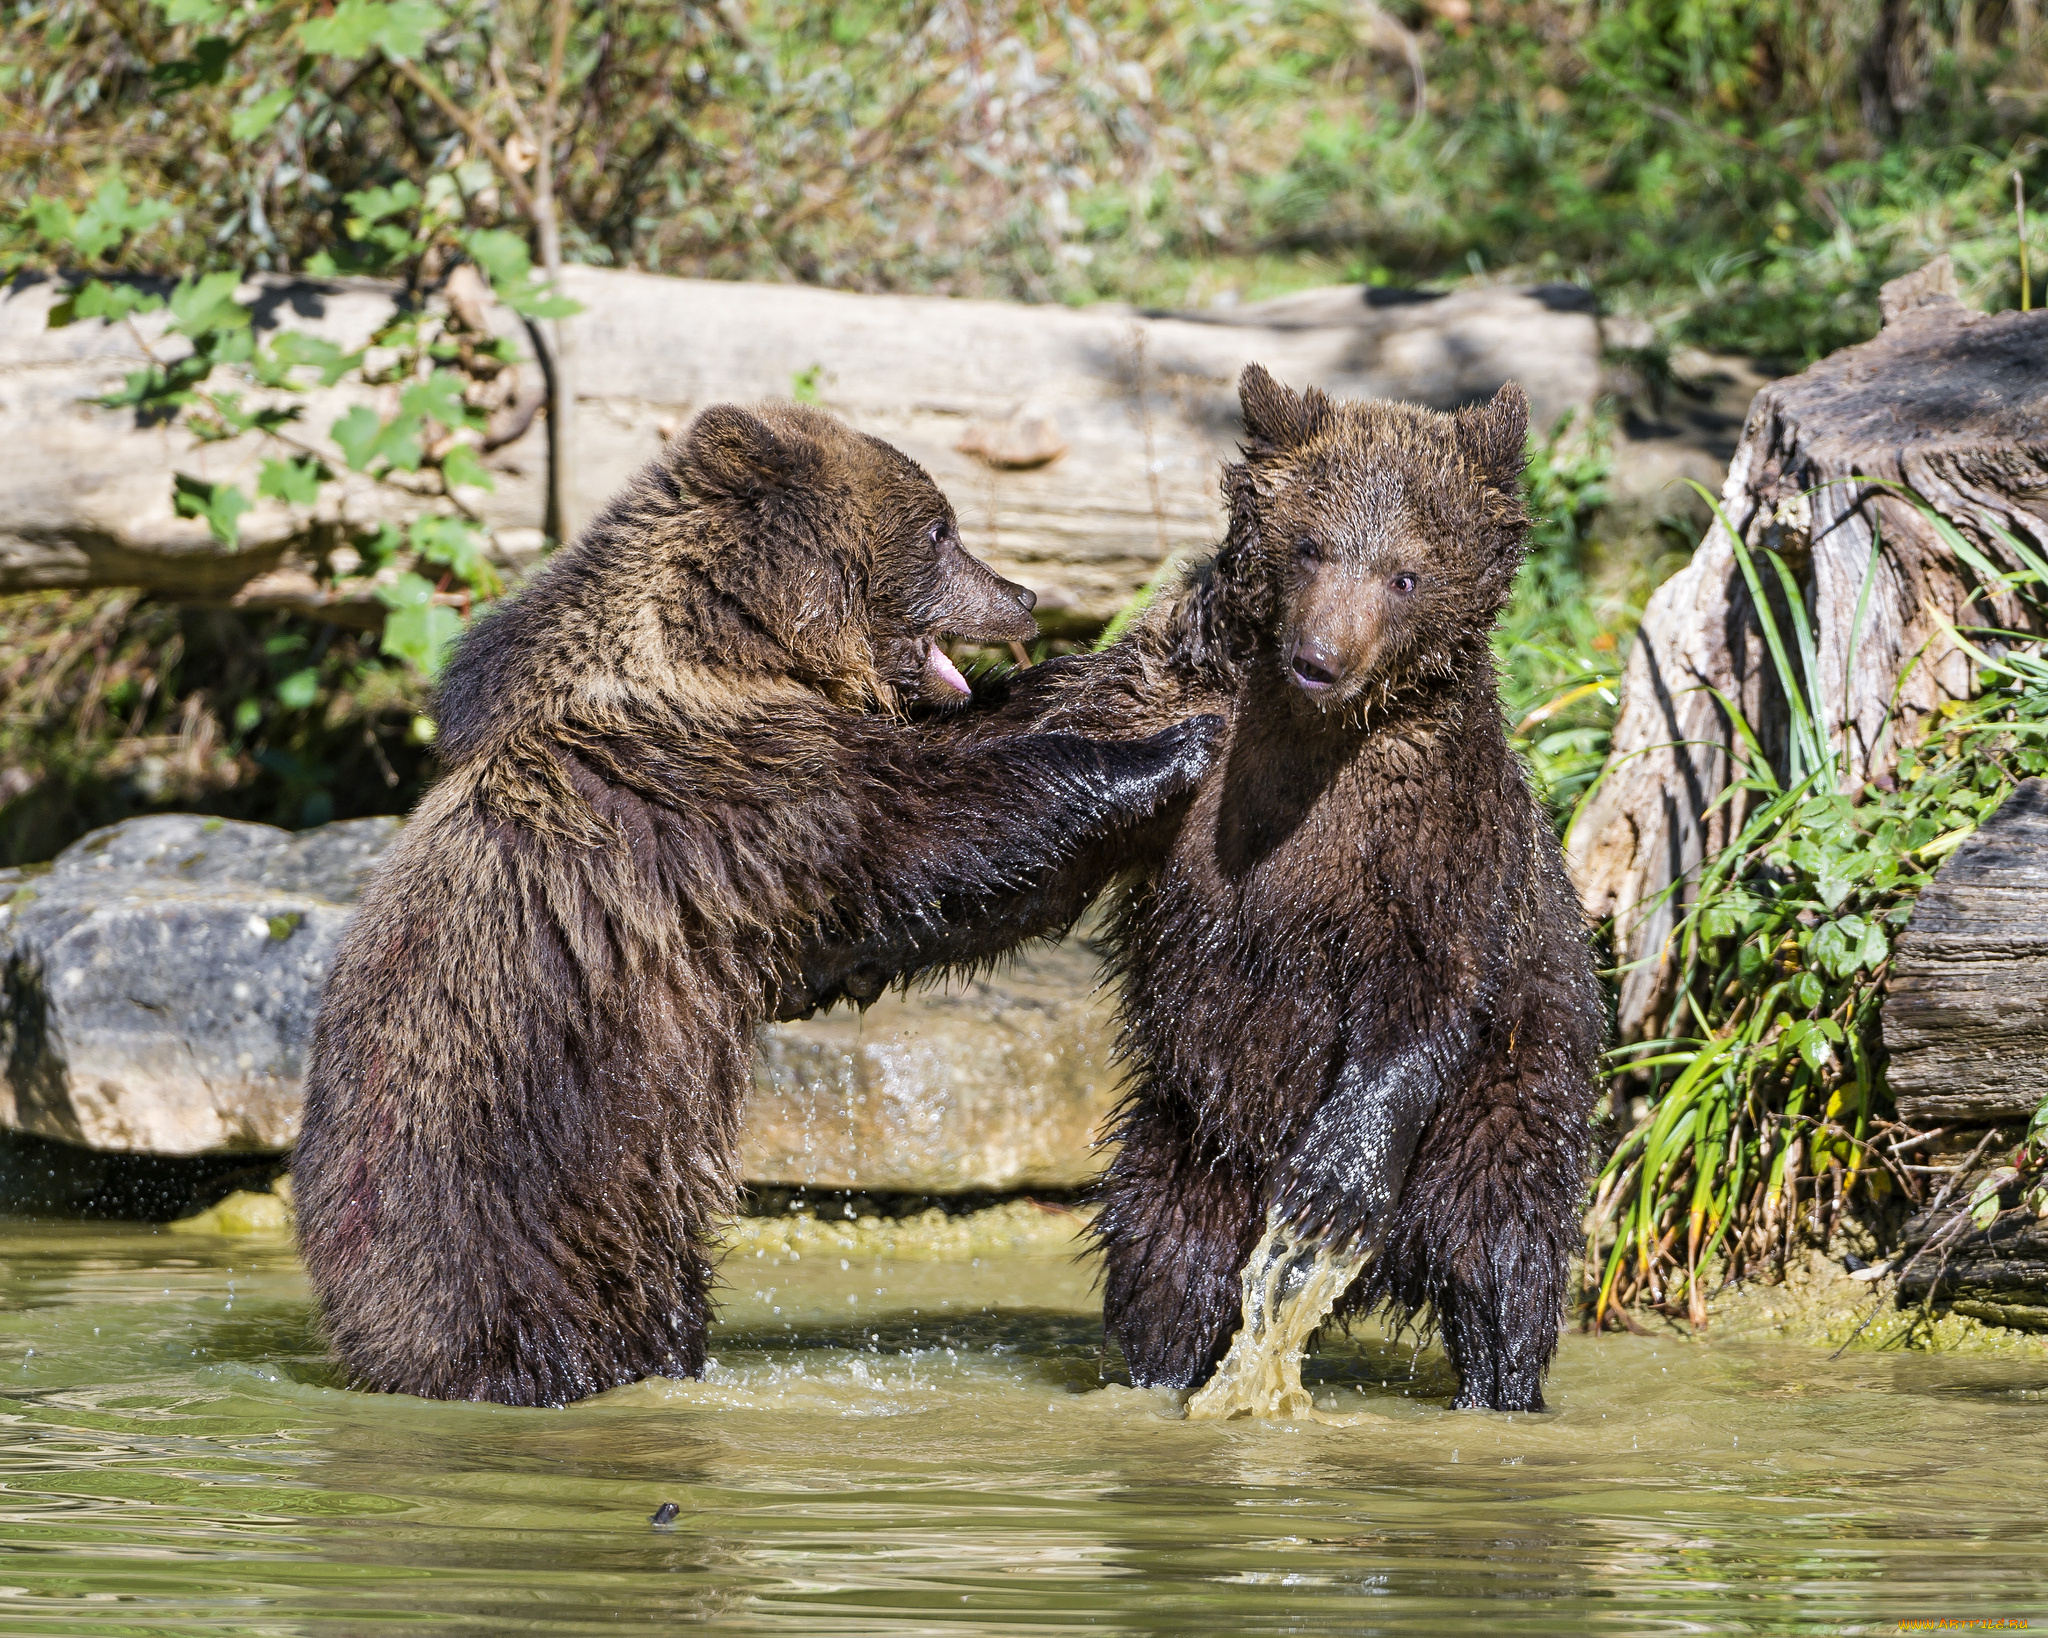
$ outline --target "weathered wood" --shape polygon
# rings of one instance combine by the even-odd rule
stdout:
[[[1951,1202],[1937,1211],[1923,1212],[1907,1223],[1896,1260],[1901,1270],[1898,1286],[1898,1305],[1908,1308],[1929,1302],[1991,1323],[2029,1331],[2048,1331],[2048,1222],[2020,1212],[2006,1212],[1984,1230],[1968,1223],[1963,1203]]]
[[[1540,426],[1592,403],[1600,391],[1599,332],[1589,293],[1574,287],[1482,288],[1394,301],[1352,285],[1204,315],[1149,314],[1111,305],[1082,309],[674,279],[618,270],[569,268],[563,283],[587,309],[575,322],[579,414],[571,512],[588,518],[697,410],[712,402],[791,397],[800,378],[822,404],[912,453],[950,494],[972,548],[1037,592],[1045,629],[1084,631],[1104,623],[1170,554],[1205,549],[1221,532],[1215,471],[1238,435],[1234,379],[1247,361],[1262,361],[1282,380],[1356,397],[1397,397],[1446,409],[1487,397],[1508,378],[1522,382]],[[316,571],[323,545],[278,504],[265,501],[244,519],[241,551],[222,552],[200,521],[173,515],[171,477],[179,469],[254,491],[263,445],[253,436],[211,444],[89,404],[142,362],[141,341],[174,356],[184,346],[151,314],[132,330],[95,321],[48,331],[54,286],[20,281],[0,291],[0,592],[43,586],[142,585],[176,596],[382,617],[366,583],[336,600]],[[282,321],[357,347],[391,310],[392,289],[358,282],[270,281],[244,291],[260,298],[259,328]],[[539,547],[547,459],[545,418],[488,458],[498,489],[474,502],[515,551]],[[405,516],[419,501],[351,476],[330,509],[354,526]],[[353,398],[346,390],[314,395],[302,424],[316,439]],[[490,328],[519,336],[518,321],[494,308]],[[1048,457],[1026,462],[1008,453],[1019,441]],[[538,369],[525,365],[521,393],[539,391]]]
[[[1882,1015],[1889,1079],[1902,1119],[1919,1126],[2027,1119],[2048,1093],[2048,778],[2024,781],[1983,827],[1957,849],[1920,896],[1895,955]]]
[[[1884,331],[1758,393],[1723,489],[1723,512],[1686,567],[1654,594],[1630,656],[1606,777],[1575,823],[1567,846],[1589,913],[1615,916],[1619,956],[1630,966],[1620,997],[1620,1031],[1630,1039],[1656,1034],[1676,976],[1667,946],[1683,897],[1665,890],[1689,878],[1746,817],[1742,802],[1713,806],[1732,777],[1736,733],[1714,690],[1740,709],[1782,774],[1791,719],[1727,527],[1755,553],[1775,549],[1795,574],[1815,637],[1825,728],[1845,754],[1845,789],[1884,772],[1933,710],[1972,693],[1973,663],[1944,627],[2032,628],[2040,619],[2010,591],[1984,592],[1928,520],[1905,499],[1857,478],[1900,482],[1931,505],[1995,564],[2024,567],[1993,535],[1993,525],[2048,552],[2048,311],[1983,315],[1960,305],[1944,260],[1886,289]],[[1882,552],[1858,641],[1849,641],[1877,535]],[[1786,609],[1777,620],[1792,647]]]

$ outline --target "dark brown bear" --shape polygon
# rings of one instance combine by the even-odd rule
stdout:
[[[819,412],[711,409],[523,592],[477,623],[451,659],[438,707],[445,772],[390,855],[340,950],[315,1030],[295,1173],[300,1240],[332,1346],[356,1386],[437,1397],[555,1405],[650,1374],[691,1375],[702,1367],[709,1307],[708,1228],[735,1205],[737,1126],[755,1024],[791,993],[795,934],[827,914],[849,929],[904,922],[964,891],[1029,882],[1126,832],[1196,783],[1214,724],[1180,725],[1143,743],[1100,746],[1073,735],[981,736],[972,744],[921,734],[891,709],[913,698],[962,699],[967,690],[937,644],[942,633],[1002,641],[1032,634],[1031,596],[965,555],[946,500],[913,461]]]
[[[959,731],[1142,732],[1195,711],[1222,711],[1231,724],[1216,768],[1112,917],[1130,1081],[1096,1230],[1105,1260],[1105,1319],[1137,1383],[1189,1388],[1207,1378],[1238,1328],[1241,1267],[1273,1213],[1296,1234],[1340,1250],[1377,1249],[1341,1310],[1428,1308],[1461,1378],[1459,1405],[1534,1410],[1556,1344],[1586,1160],[1602,1010],[1583,924],[1554,836],[1507,741],[1489,638],[1524,554],[1527,523],[1518,497],[1527,408],[1518,388],[1456,414],[1290,393],[1255,365],[1242,379],[1246,458],[1224,471],[1229,533],[1215,556],[1108,651],[1034,669]],[[812,976],[821,994],[848,967],[865,994],[883,973],[982,959],[1000,942],[1062,927],[1100,882],[1082,857],[1020,896],[991,895],[953,908],[955,926],[906,928],[820,954]]]

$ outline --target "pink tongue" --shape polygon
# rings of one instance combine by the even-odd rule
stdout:
[[[935,643],[928,650],[926,665],[927,671],[946,687],[963,696],[969,695],[971,690],[967,681],[940,646]]]

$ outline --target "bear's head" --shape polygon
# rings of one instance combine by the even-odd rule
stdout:
[[[1212,573],[1225,606],[1218,611],[1252,664],[1277,666],[1289,694],[1306,710],[1346,712],[1356,702],[1386,699],[1421,681],[1451,675],[1485,649],[1525,551],[1526,521],[1518,485],[1526,454],[1527,403],[1519,387],[1508,383],[1488,402],[1447,413],[1390,402],[1336,402],[1314,388],[1298,395],[1252,364],[1240,379],[1246,458],[1225,470],[1231,532]]]
[[[1001,578],[965,550],[952,507],[926,472],[903,452],[812,407],[794,405],[707,408],[689,427],[676,454],[678,474],[699,505],[718,515],[720,526],[707,533],[717,549],[698,566],[719,592],[741,607],[828,692],[876,679],[900,700],[952,706],[966,700],[970,689],[941,646],[946,637],[986,642],[1028,640],[1036,635],[1032,591]]]

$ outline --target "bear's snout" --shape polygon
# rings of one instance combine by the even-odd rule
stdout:
[[[1337,645],[1321,637],[1301,636],[1291,646],[1288,663],[1289,675],[1296,684],[1312,694],[1320,693],[1334,687],[1342,681],[1345,671],[1344,655]]]

